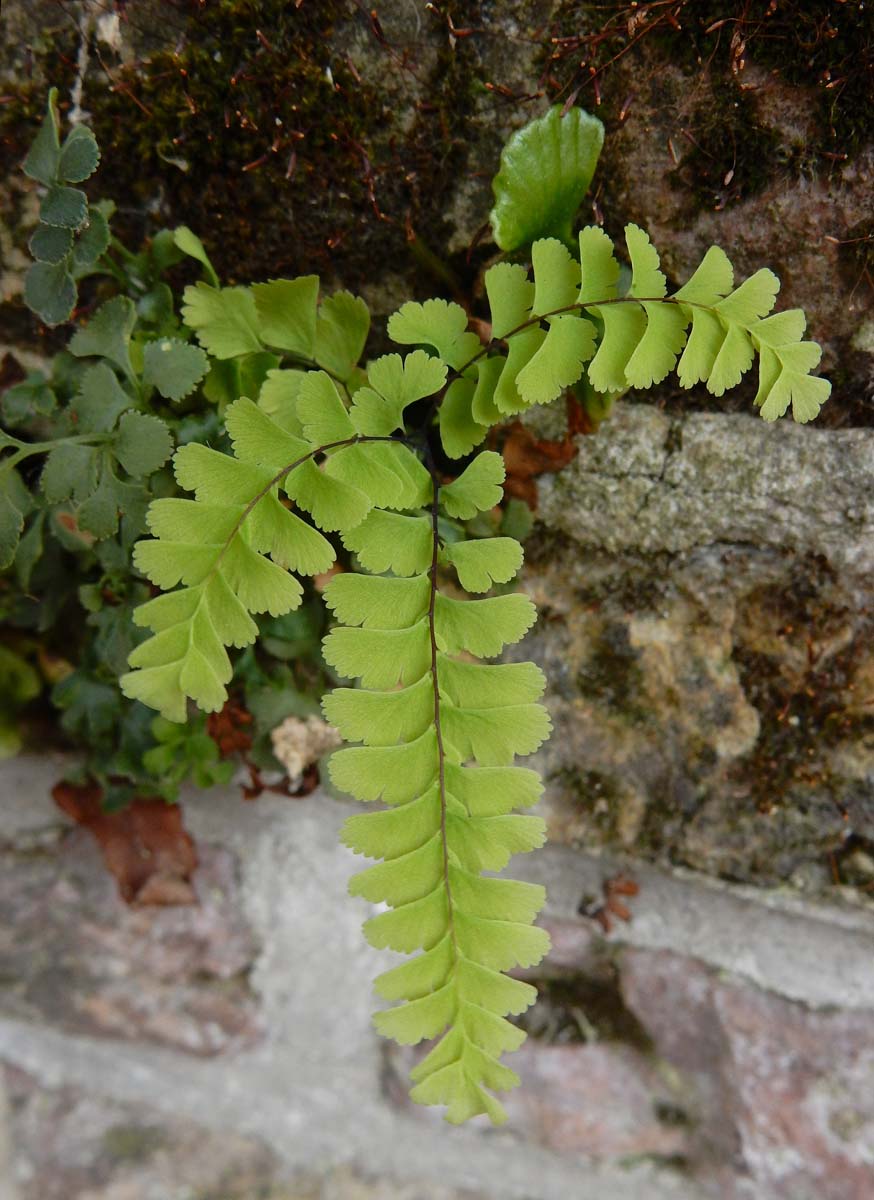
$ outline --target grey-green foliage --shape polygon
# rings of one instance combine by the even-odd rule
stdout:
[[[77,280],[91,269],[110,243],[106,206],[90,204],[84,191],[72,185],[84,182],[95,172],[100,159],[100,151],[92,131],[84,125],[74,125],[61,144],[55,88],[49,94],[46,117],[24,163],[24,173],[45,187],[40,204],[40,221],[29,242],[29,248],[35,261],[28,271],[25,283],[25,301],[46,325],[57,325],[69,319],[77,302]]]
[[[68,351],[74,383],[71,401],[59,408],[48,380],[37,372],[4,395],[4,417],[14,429],[19,408],[23,424],[41,412],[46,435],[36,440],[0,429],[0,570],[10,565],[19,555],[19,540],[25,525],[42,527],[46,510],[67,509],[81,535],[101,540],[115,535],[121,517],[130,516],[137,532],[150,497],[145,481],[162,467],[172,452],[173,442],[168,422],[154,413],[156,397],[175,403],[187,397],[207,373],[207,354],[181,336],[147,339],[135,335],[138,314],[130,298],[118,295],[103,304],[71,338]],[[32,478],[31,461],[43,459],[38,486],[31,490],[21,472],[27,463],[27,479]]]

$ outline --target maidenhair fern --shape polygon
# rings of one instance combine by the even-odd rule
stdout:
[[[226,410],[225,421],[234,449],[233,457],[195,443],[183,447],[175,454],[174,469],[180,486],[195,493],[195,499],[163,498],[152,502],[147,519],[153,537],[136,544],[134,565],[155,585],[165,590],[184,585],[139,607],[134,620],[154,633],[129,656],[133,670],[121,679],[124,693],[157,709],[170,720],[185,721],[187,697],[209,712],[223,706],[232,669],[226,648],[247,646],[259,633],[251,613],[285,614],[299,606],[304,591],[293,573],[312,575],[327,571],[334,562],[334,548],[321,533],[278,499],[283,491],[325,531],[343,531],[360,525],[375,503],[403,508],[416,503],[430,479],[409,449],[392,439],[358,434],[331,379],[321,371],[307,374],[298,392],[296,416],[272,417],[243,397]],[[363,443],[370,443],[367,458],[360,456]]]
[[[184,316],[205,349],[250,380],[268,356],[255,399],[240,396],[224,412],[233,454],[193,444],[175,452],[177,483],[194,497],[155,499],[148,514],[151,537],[136,545],[135,564],[164,593],[143,604],[135,618],[153,634],[132,652],[124,692],[183,722],[189,697],[209,712],[222,707],[233,668],[226,648],[245,646],[258,636],[254,613],[284,614],[301,602],[300,576],[326,573],[336,560],[336,533],[355,567],[335,574],[324,597],[337,622],[323,643],[326,663],[359,686],[338,688],[324,700],[325,715],[353,745],[335,753],[329,770],[337,788],[386,807],[347,819],[342,838],[354,851],[382,861],[354,877],[350,891],[373,904],[389,906],[364,925],[371,944],[416,956],[379,977],[377,990],[392,1006],[376,1014],[377,1029],[405,1045],[438,1039],[413,1070],[415,1101],[445,1105],[451,1122],[484,1113],[499,1123],[505,1114],[495,1095],[518,1082],[499,1057],[525,1037],[511,1020],[535,999],[535,989],[505,972],[535,965],[549,947],[546,934],[532,923],[544,900],[542,888],[485,875],[544,841],[543,821],[515,811],[533,806],[542,790],[536,773],[515,764],[549,736],[542,672],[531,663],[486,663],[525,635],[536,617],[528,597],[505,589],[523,562],[520,544],[507,537],[470,538],[464,524],[501,502],[504,468],[499,454],[481,451],[448,483],[435,467],[428,439],[433,420],[449,459],[465,458],[495,424],[535,404],[549,403],[583,378],[601,394],[651,386],[676,368],[682,386],[703,382],[715,396],[737,383],[759,355],[758,407],[772,421],[791,405],[795,420],[810,421],[829,392],[828,382],[811,376],[820,348],[802,340],[805,319],[797,310],[770,316],[779,283],[769,270],[760,271],[737,287],[725,253],[712,247],[690,280],[671,296],[646,233],[632,225],[625,231],[632,281],[623,295],[612,241],[597,227],[580,232],[578,260],[557,239],[541,239],[532,245],[531,268],[503,261],[485,273],[492,337],[483,345],[460,306],[439,299],[405,304],[388,322],[389,337],[411,350],[357,366],[370,320],[362,302],[344,294],[319,304],[314,278],[224,289],[205,282],[187,290]],[[416,402],[428,403],[424,425],[406,420]]]

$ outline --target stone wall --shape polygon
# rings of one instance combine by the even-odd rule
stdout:
[[[820,891],[838,883],[868,888],[874,878],[874,773],[871,681],[874,436],[869,429],[830,431],[807,427],[769,427],[751,416],[696,414],[673,417],[649,405],[621,404],[595,437],[579,439],[579,456],[561,474],[541,480],[538,534],[529,545],[527,583],[542,619],[523,649],[546,666],[557,733],[540,756],[551,785],[548,802],[554,837],[590,847],[605,846],[739,880]]]
[[[354,857],[337,843],[338,824],[352,807],[316,793],[304,800],[272,797],[245,804],[234,789],[185,797],[186,818],[200,849],[196,907],[128,909],[120,902],[93,843],[59,814],[47,792],[65,763],[42,758],[5,765],[0,772],[4,817],[0,845],[0,1133],[0,1197],[7,1200],[470,1200],[867,1200],[874,1188],[874,966],[871,917],[848,905],[816,905],[786,893],[771,893],[556,846],[529,858],[527,878],[548,884],[552,954],[533,976],[542,998],[528,1016],[529,1040],[513,1060],[523,1086],[510,1097],[508,1127],[452,1129],[405,1099],[409,1055],[380,1041],[370,1024],[373,975],[390,956],[368,949],[359,930],[365,907],[344,894]],[[631,922],[610,930],[579,912],[618,870],[631,870],[638,885]]]

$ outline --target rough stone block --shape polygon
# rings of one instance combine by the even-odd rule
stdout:
[[[260,1035],[259,1005],[247,979],[259,946],[241,910],[238,868],[234,855],[219,847],[200,845],[201,865],[194,878],[200,903],[195,906],[132,909],[124,905],[92,839],[84,830],[64,832],[54,852],[5,853],[0,880],[0,1006],[5,1015],[48,1022],[73,1032],[157,1042],[200,1055],[212,1055],[253,1043]]]

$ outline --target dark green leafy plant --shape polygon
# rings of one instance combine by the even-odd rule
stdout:
[[[27,303],[47,325],[57,325],[69,319],[77,300],[77,280],[87,274],[109,245],[109,232],[106,207],[90,204],[83,190],[71,185],[83,182],[93,174],[99,164],[100,152],[92,131],[83,125],[74,126],[61,144],[56,103],[58,93],[53,88],[49,94],[47,116],[24,164],[24,172],[46,188],[40,204],[40,221],[29,242],[30,251],[35,260],[26,277],[25,296]]]
[[[8,478],[28,455],[46,455],[42,492],[55,502],[72,500],[107,537],[122,502],[114,489],[159,468],[170,445],[157,417],[141,411],[154,395],[173,404],[206,373],[203,391],[221,406],[229,447],[187,439],[172,459],[176,486],[154,493],[145,518],[150,535],[133,546],[133,565],[156,591],[133,611],[133,623],[150,634],[133,647],[120,685],[127,699],[162,713],[146,763],[172,783],[190,772],[209,781],[220,765],[201,739],[171,732],[186,721],[191,700],[208,713],[224,708],[235,669],[228,650],[257,644],[260,613],[279,621],[302,605],[305,578],[333,567],[341,544],[351,567],[331,579],[324,596],[336,622],[324,640],[324,659],[337,675],[359,685],[334,689],[324,700],[324,712],[352,745],[335,753],[330,768],[335,786],[384,809],[348,818],[342,836],[352,850],[383,861],[354,877],[352,893],[389,907],[364,925],[371,944],[417,956],[379,977],[377,990],[396,1005],[376,1015],[378,1029],[406,1045],[439,1038],[413,1072],[415,1101],[445,1105],[455,1123],[484,1112],[497,1123],[505,1116],[494,1094],[519,1082],[499,1058],[525,1038],[509,1019],[533,1002],[535,991],[506,972],[536,964],[548,948],[548,937],[532,923],[544,900],[543,888],[492,876],[515,854],[539,847],[545,835],[542,819],[523,813],[541,794],[539,777],[514,761],[535,751],[549,733],[542,672],[532,663],[489,663],[526,634],[536,618],[529,598],[508,588],[523,562],[519,542],[475,523],[501,502],[505,467],[493,450],[472,454],[495,425],[584,382],[598,397],[653,385],[676,369],[683,387],[702,382],[717,396],[737,383],[758,357],[760,412],[771,421],[791,407],[796,421],[813,419],[830,387],[811,374],[820,348],[802,340],[805,319],[798,310],[771,315],[779,282],[765,269],[735,287],[729,259],[713,247],[685,285],[670,293],[655,250],[639,227],[626,227],[627,279],[605,232],[590,226],[571,239],[571,222],[594,165],[591,121],[552,114],[518,136],[517,152],[504,157],[496,207],[497,235],[516,247],[544,228],[559,235],[534,239],[528,264],[499,261],[484,273],[491,334],[481,341],[463,308],[440,298],[404,304],[388,321],[388,336],[407,351],[360,364],[370,324],[365,303],[343,291],[320,300],[316,276],[220,288],[199,241],[177,230],[176,245],[203,263],[209,279],[185,288],[180,336],[146,340],[133,368],[130,313],[121,299],[111,300],[73,340],[70,352],[98,359],[76,409],[92,425],[56,445],[9,438]],[[528,206],[530,177],[560,160],[569,135],[580,150],[567,183],[556,181],[557,203],[539,214]],[[28,491],[21,478],[5,494],[24,520]],[[106,458],[100,468],[85,464],[92,453]],[[456,470],[437,469],[437,450]],[[112,495],[87,507],[103,486]]]

